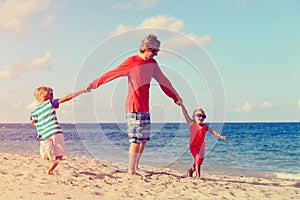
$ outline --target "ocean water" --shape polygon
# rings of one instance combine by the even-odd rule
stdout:
[[[206,139],[206,154],[204,162],[202,166],[202,173],[215,173],[241,175],[262,176],[274,176],[282,178],[287,178],[300,179],[300,123],[292,123],[219,123],[207,124],[212,128],[217,130],[228,137],[228,140],[224,141],[214,136],[207,132]],[[106,124],[61,124],[65,137],[67,155],[71,156],[74,155],[94,157],[107,161],[128,162],[128,150],[129,144],[127,140],[126,124],[104,123]],[[151,166],[160,168],[167,167],[185,172],[193,163],[193,158],[190,153],[188,148],[189,140],[189,132],[186,124],[176,123],[153,123],[151,130],[151,140],[148,142],[141,160],[141,166]],[[29,154],[39,154],[39,142],[35,141],[36,129],[29,124],[0,124],[0,153]]]

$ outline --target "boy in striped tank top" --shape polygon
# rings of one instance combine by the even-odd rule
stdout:
[[[54,170],[62,159],[65,154],[65,149],[64,136],[61,128],[57,119],[56,113],[56,109],[58,109],[60,104],[70,100],[87,91],[86,89],[82,89],[73,93],[71,93],[62,98],[54,99],[53,94],[53,89],[49,87],[44,86],[40,86],[35,90],[34,95],[38,104],[35,109],[31,112],[30,119],[31,124],[36,127],[38,135],[36,139],[40,141],[40,153],[43,158],[53,163],[48,170],[48,174],[52,175]]]

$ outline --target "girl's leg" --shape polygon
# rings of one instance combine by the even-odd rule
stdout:
[[[193,177],[193,174],[196,169],[195,166],[198,162],[199,164],[199,155],[200,157],[199,152],[199,148],[195,147],[190,147],[190,151],[194,158],[194,162],[192,167],[188,170],[188,175],[189,177]]]
[[[196,169],[196,179],[200,179],[201,177],[201,171],[200,173],[201,169],[201,166],[203,162],[204,158],[199,158],[199,163],[198,161],[195,167]]]
[[[201,165],[197,165],[199,164],[195,165],[196,173],[196,179],[200,179],[201,175],[200,173],[200,169]]]
[[[188,175],[189,177],[193,177],[193,174],[195,170],[195,164],[193,164],[193,165],[188,171]]]

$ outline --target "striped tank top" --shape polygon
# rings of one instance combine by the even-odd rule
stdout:
[[[30,116],[30,120],[33,120],[39,136],[40,135],[40,140],[45,140],[50,137],[56,134],[63,133],[58,121],[57,118],[55,109],[59,107],[58,99],[53,99],[55,100],[48,100],[39,105],[32,111]]]

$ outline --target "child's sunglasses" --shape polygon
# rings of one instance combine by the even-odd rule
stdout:
[[[200,118],[201,116],[204,120],[206,117],[206,116],[207,115],[203,114],[197,113],[199,114],[194,115]]]

